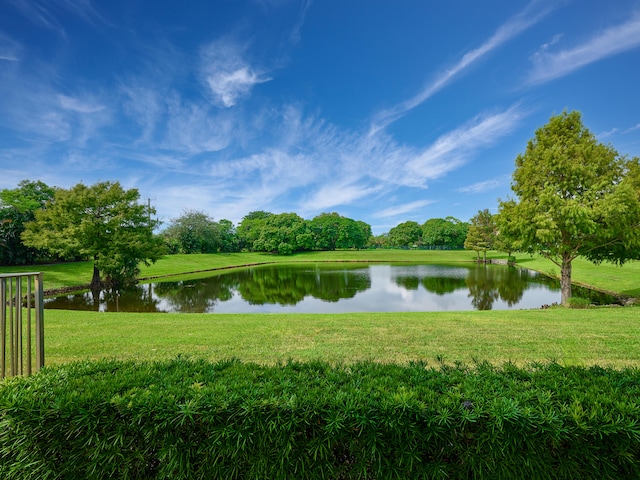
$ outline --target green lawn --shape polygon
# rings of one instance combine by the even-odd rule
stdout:
[[[604,307],[585,310],[562,309],[507,311],[396,313],[322,314],[153,314],[83,312],[46,310],[46,364],[55,364],[81,359],[111,357],[122,359],[166,359],[180,354],[207,358],[213,360],[235,357],[244,361],[271,364],[290,359],[303,360],[320,359],[334,363],[372,359],[377,361],[406,363],[413,360],[470,362],[476,359],[499,363],[510,361],[519,364],[535,361],[555,360],[563,364],[626,366],[640,366],[640,307]]]

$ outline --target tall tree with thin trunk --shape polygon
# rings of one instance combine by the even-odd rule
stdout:
[[[494,248],[494,244],[496,236],[496,225],[494,217],[487,209],[479,210],[475,216],[471,218],[464,244],[464,249],[471,249],[476,251],[479,259],[479,252],[483,251],[483,260],[486,264],[486,251]]]
[[[510,237],[517,238],[522,249],[546,257],[560,268],[562,304],[567,305],[571,296],[572,261],[580,255],[596,263],[606,261],[621,264],[631,258],[638,258],[640,251],[640,191],[637,159],[630,160],[620,156],[612,146],[603,144],[583,125],[580,112],[565,113],[552,117],[548,123],[536,131],[534,138],[529,141],[525,152],[517,156],[512,185],[516,198],[500,202],[500,226]]]

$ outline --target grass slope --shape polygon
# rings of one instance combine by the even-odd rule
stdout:
[[[578,365],[640,366],[640,308],[610,307],[586,310],[553,309],[545,310],[457,312],[325,314],[152,314],[83,312],[50,310],[46,311],[46,364],[57,364],[80,359],[114,358],[123,359],[167,359],[181,354],[216,360],[234,357],[249,362],[272,364],[292,359],[303,361],[317,359],[335,363],[351,363],[363,360],[404,363],[413,360],[470,362],[476,359],[499,363],[509,361],[520,364],[536,361],[555,360],[563,364]]]

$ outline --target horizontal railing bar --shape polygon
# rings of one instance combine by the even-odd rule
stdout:
[[[39,275],[40,272],[19,272],[21,273],[16,273],[0,274],[0,278],[6,278],[19,277],[30,276]]]

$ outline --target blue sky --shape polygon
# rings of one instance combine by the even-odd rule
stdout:
[[[189,209],[204,211],[217,220],[225,217],[237,224],[249,211],[294,212],[308,219],[322,212],[334,212],[369,223],[377,235],[404,221],[453,216],[466,221],[480,209],[497,210],[497,198],[508,198],[514,161],[538,128],[565,109],[582,111],[584,124],[603,142],[612,144],[621,154],[640,156],[640,0],[575,0],[571,1],[457,0],[206,0],[177,2],[165,0],[0,0],[0,188],[15,188],[21,179],[41,180],[50,185],[68,188],[80,182],[119,181],[126,188],[138,188],[144,202],[149,197],[164,222]]]

